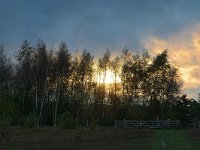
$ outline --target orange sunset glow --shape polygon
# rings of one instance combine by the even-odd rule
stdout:
[[[116,80],[115,78],[115,74],[110,70],[108,70],[106,71],[105,80],[104,77],[104,73],[102,73],[95,75],[97,77],[95,77],[97,82],[100,83],[104,83],[105,81],[105,84],[109,84],[122,82],[121,81],[121,80],[118,73],[116,76]]]
[[[200,25],[198,24],[199,25],[194,25],[177,33],[172,35],[165,39],[160,38],[155,36],[152,36],[146,39],[142,42],[145,47],[150,49],[150,53],[155,54],[156,54],[160,53],[163,49],[167,49],[169,55],[170,61],[178,65],[180,73],[182,77],[183,83],[183,90],[189,90],[199,88],[200,84],[199,75],[200,77],[199,69],[200,71],[200,31]],[[194,95],[192,96],[196,96],[198,95]]]
[[[192,150],[200,150],[200,13],[200,0],[0,0],[0,137],[0,150],[139,150],[172,150],[181,150],[185,149]]]

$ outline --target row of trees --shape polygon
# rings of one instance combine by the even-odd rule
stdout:
[[[150,120],[157,119],[180,119],[185,120],[192,112],[196,119],[200,118],[191,110],[193,105],[197,111],[197,104],[191,105],[196,101],[187,99],[185,96],[180,96],[181,86],[181,79],[178,73],[178,68],[173,64],[169,62],[166,49],[160,54],[153,58],[146,52],[141,54],[137,53],[133,53],[127,49],[123,49],[120,56],[113,57],[107,50],[102,57],[97,60],[88,51],[84,50],[80,53],[75,55],[70,53],[65,42],[61,42],[57,50],[48,50],[44,41],[39,40],[36,46],[31,45],[28,41],[24,41],[20,49],[12,62],[4,53],[4,48],[0,47],[0,115],[1,118],[11,118],[12,125],[23,124],[32,118],[34,125],[51,125],[58,126],[60,120],[67,117],[69,119],[74,120],[80,125],[86,126],[97,120],[99,124],[112,124],[115,119],[146,119]],[[106,83],[106,78],[107,72],[113,72],[113,83]]]

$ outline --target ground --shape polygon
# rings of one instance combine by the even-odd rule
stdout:
[[[12,136],[9,141],[1,140],[0,143],[0,149],[7,150],[68,150],[66,149],[75,150],[132,150],[136,149],[143,150],[158,150],[162,149],[171,150],[196,150],[200,149],[200,129],[150,129],[125,129],[103,128],[93,130],[87,129],[65,130],[62,129],[49,127],[41,128],[26,129],[21,127],[12,129]]]
[[[173,130],[157,130],[154,135],[152,140],[151,147],[152,150],[158,150],[162,149],[171,150],[194,150],[194,148],[193,144],[192,144],[189,136],[187,136],[187,131],[189,130],[178,129],[180,130],[175,129]]]

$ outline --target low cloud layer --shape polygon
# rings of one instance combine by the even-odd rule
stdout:
[[[190,96],[197,97],[198,92],[200,92],[200,24],[196,24],[198,25],[194,25],[172,35],[167,38],[162,38],[155,36],[151,36],[146,39],[142,41],[142,44],[145,48],[150,49],[151,54],[157,54],[164,50],[164,49],[168,49],[168,52],[170,60],[171,61],[176,64],[180,68],[179,70],[182,77],[184,83],[183,86],[183,90],[189,93]]]

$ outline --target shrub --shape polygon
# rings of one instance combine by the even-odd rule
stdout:
[[[10,128],[9,127],[11,123],[11,118],[7,117],[2,117],[0,120],[0,139],[8,141],[8,139],[9,141],[12,135],[12,132]]]
[[[12,99],[8,97],[5,98],[1,99],[0,100],[0,118],[1,122],[2,120],[6,121],[4,120],[5,119],[9,119],[9,125],[17,125],[17,123],[20,117],[20,113],[13,99]],[[2,117],[3,119],[4,117],[4,119],[3,120]]]
[[[32,128],[36,126],[36,115],[35,114],[32,114],[28,115],[25,119],[25,125],[24,123],[25,127]]]
[[[76,128],[77,122],[77,121],[73,119],[69,112],[67,112],[63,113],[63,114],[59,116],[58,120],[59,122],[59,126],[64,129],[72,129]]]
[[[90,129],[95,129],[97,126],[96,119],[95,121],[93,117],[90,121]]]

